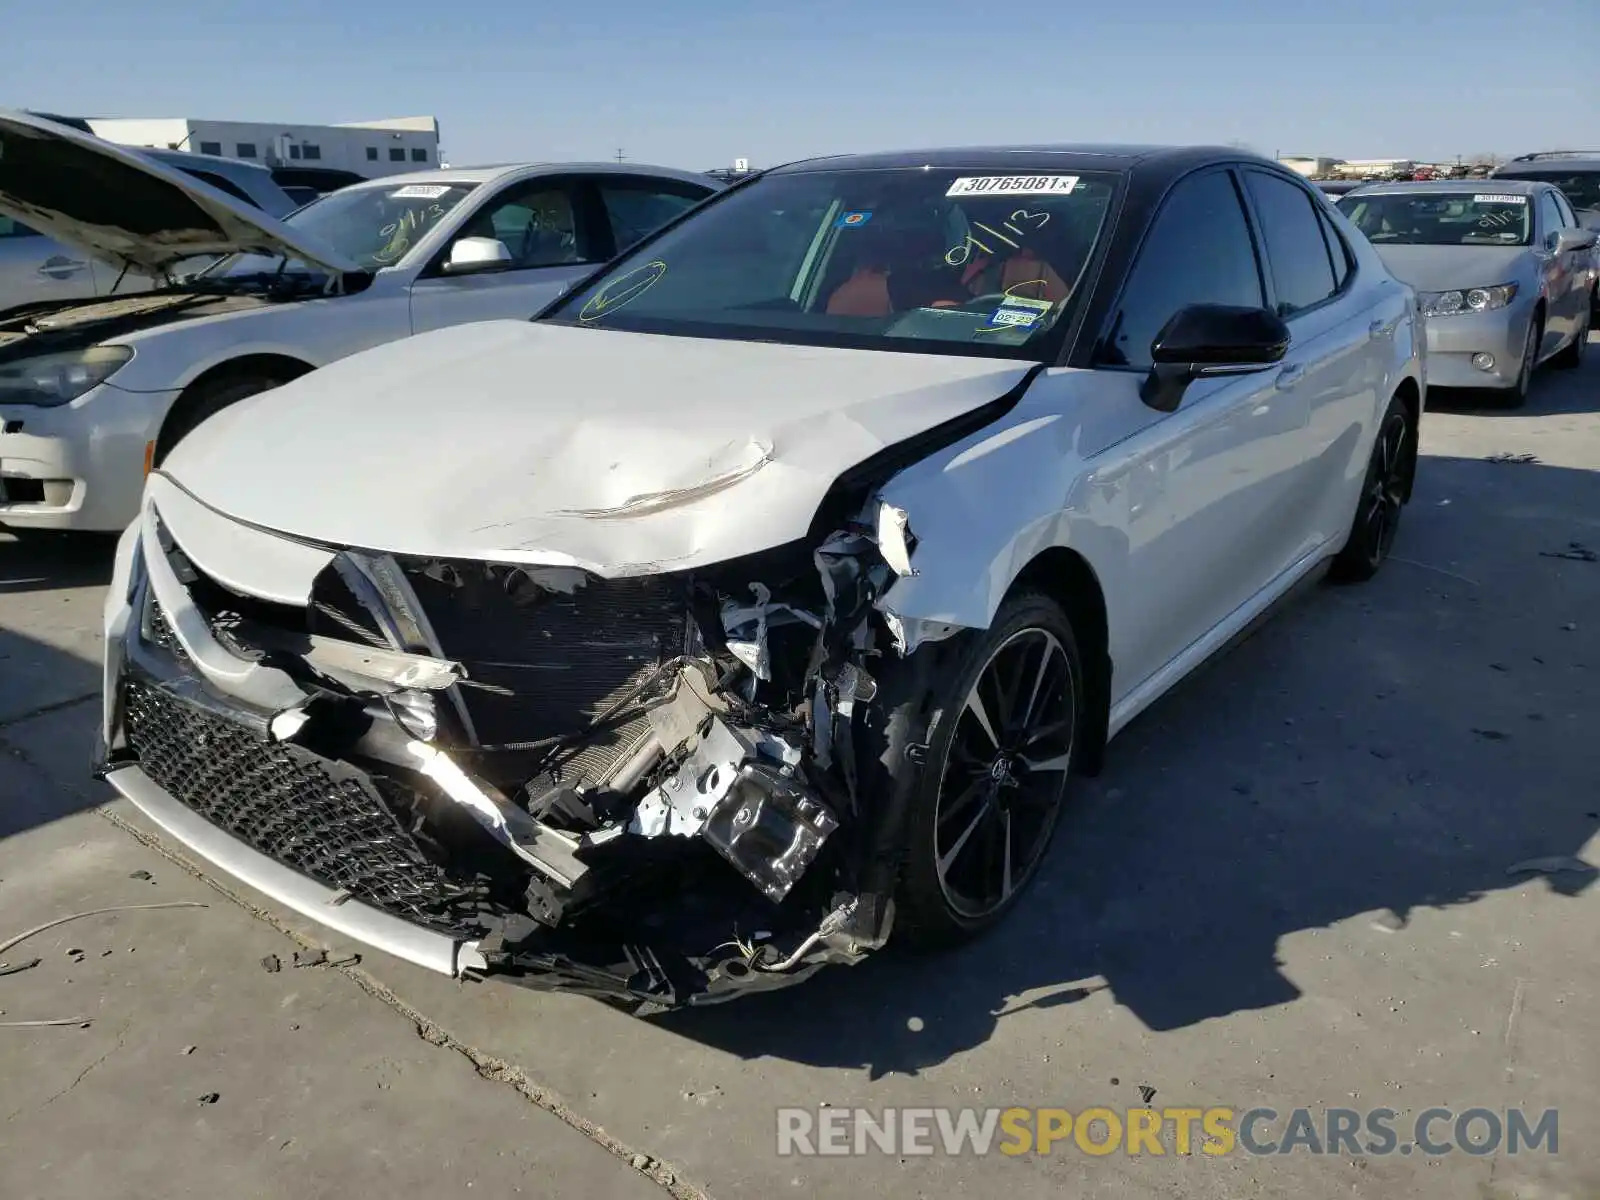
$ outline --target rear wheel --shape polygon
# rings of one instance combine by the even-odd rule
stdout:
[[[897,930],[911,941],[925,945],[949,944],[980,932],[1000,920],[1032,881],[1054,835],[1081,742],[1084,678],[1072,625],[1058,604],[1040,593],[1023,593],[1002,604],[991,627],[978,637],[938,684],[935,710],[942,713],[929,744],[918,793],[913,799],[898,897]]]
[[[1374,445],[1357,510],[1345,547],[1335,559],[1330,575],[1341,582],[1360,582],[1373,578],[1389,554],[1398,530],[1402,510],[1408,496],[1415,467],[1415,432],[1407,406],[1397,397],[1392,399]]]

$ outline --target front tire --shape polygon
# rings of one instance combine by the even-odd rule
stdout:
[[[1591,324],[1590,310],[1586,305],[1582,323],[1572,342],[1552,359],[1552,365],[1559,369],[1569,370],[1580,368],[1584,361]]]
[[[183,398],[181,407],[172,414],[162,431],[154,465],[159,465],[177,444],[213,415],[245,398],[280,386],[286,380],[268,375],[243,375],[200,384],[194,393]]]
[[[1506,396],[1505,407],[1518,410],[1526,405],[1531,393],[1532,383],[1538,360],[1538,352],[1542,345],[1543,329],[1543,315],[1536,312],[1531,320],[1525,342],[1517,382]]]
[[[1362,582],[1374,577],[1389,554],[1395,539],[1403,507],[1409,497],[1416,457],[1416,431],[1406,405],[1396,396],[1390,402],[1374,444],[1357,509],[1345,546],[1335,559],[1330,574],[1338,582]]]
[[[938,712],[909,818],[897,907],[897,931],[910,942],[925,946],[949,945],[970,937],[996,924],[1014,906],[1038,871],[1057,827],[1068,785],[1089,727],[1084,717],[1084,673],[1071,622],[1053,598],[1028,591],[1001,605],[990,628],[977,636],[937,683],[934,711]]]

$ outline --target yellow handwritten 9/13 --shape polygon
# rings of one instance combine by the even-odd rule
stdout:
[[[1179,1155],[1193,1154],[1198,1141],[1199,1152],[1208,1156],[1228,1155],[1236,1145],[1232,1108],[1132,1108],[1124,1116],[1106,1107],[1092,1107],[1075,1114],[1063,1108],[1011,1108],[1001,1113],[1001,1153],[1011,1156],[1052,1153],[1058,1143],[1071,1143],[1082,1153],[1102,1157],[1123,1150],[1129,1156],[1144,1154],[1160,1156],[1169,1153],[1162,1132],[1171,1123],[1173,1152]],[[1196,1138],[1196,1124],[1204,1137]]]

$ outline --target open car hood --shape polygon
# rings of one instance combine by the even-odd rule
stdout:
[[[357,272],[361,268],[333,249],[192,176],[122,147],[69,127],[23,113],[0,109],[0,213],[98,258],[156,275],[179,261],[199,256],[253,253],[290,256],[335,273]]]
[[[190,434],[165,462],[161,471],[202,503],[236,520],[324,544],[428,557],[576,566],[607,577],[691,568],[766,549],[802,537],[836,478],[870,457],[1009,396],[1038,364],[1016,360],[854,350],[603,331],[525,321],[499,321],[435,331],[345,358],[287,385],[226,408]]]

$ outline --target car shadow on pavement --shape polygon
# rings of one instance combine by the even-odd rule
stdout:
[[[99,628],[102,590],[111,575],[114,540],[108,537],[32,537],[16,540],[0,532],[0,839],[101,804],[109,795],[90,779],[101,679]]]
[[[1327,943],[1337,957],[1345,937],[1402,929],[1415,910],[1463,906],[1498,890],[1540,885],[1569,897],[1595,886],[1596,868],[1579,857],[1600,829],[1592,750],[1600,697],[1590,682],[1600,667],[1600,562],[1556,552],[1575,543],[1600,509],[1600,473],[1531,465],[1511,472],[1480,460],[1425,457],[1393,558],[1369,585],[1316,588],[1154,706],[1115,740],[1104,775],[1079,787],[1035,888],[1005,922],[977,942],[939,957],[887,951],[855,968],[826,971],[804,985],[721,1008],[655,1017],[664,1027],[739,1055],[910,1074],[985,1042],[1012,1012],[1073,1004],[1103,988],[1152,1032],[1296,1001],[1302,990],[1278,968],[1281,937],[1365,918]]]

